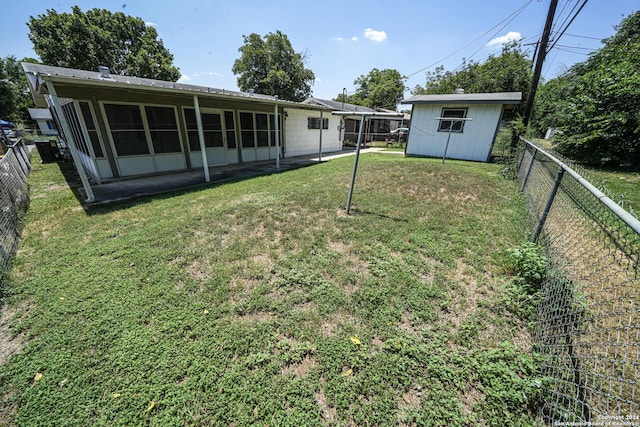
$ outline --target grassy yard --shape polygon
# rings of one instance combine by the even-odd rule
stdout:
[[[0,332],[10,333],[0,345],[11,345],[17,352],[0,365],[0,425],[40,426],[135,425],[172,426],[195,425],[306,425],[532,425],[531,407],[540,391],[530,338],[523,322],[509,314],[502,287],[506,283],[505,250],[525,240],[526,211],[514,182],[500,178],[500,165],[404,158],[396,155],[368,154],[361,158],[351,217],[344,212],[353,158],[345,158],[293,171],[85,211],[79,205],[56,164],[40,165],[37,156],[31,180],[32,202],[12,276],[4,290],[4,310]]]

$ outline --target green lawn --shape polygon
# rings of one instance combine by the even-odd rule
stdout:
[[[31,182],[32,202],[12,277],[5,287],[4,309],[11,336],[0,344],[23,348],[0,366],[0,425],[40,426],[135,425],[172,426],[195,425],[435,425],[532,425],[531,407],[540,391],[530,338],[523,321],[510,316],[504,296],[506,250],[526,240],[526,210],[515,183],[500,177],[500,165],[417,159],[388,154],[362,155],[350,217],[344,212],[353,158],[345,158],[288,172],[83,211],[56,164],[40,165],[36,155]]]

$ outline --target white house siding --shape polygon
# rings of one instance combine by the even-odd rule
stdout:
[[[467,118],[471,118],[471,121],[465,121],[462,133],[452,132],[446,158],[477,161],[484,161],[488,160],[502,111],[502,104],[459,104],[417,104],[413,106],[409,137],[406,151],[408,155],[435,157],[442,157],[447,143],[448,132],[438,132],[439,121],[435,119],[441,116],[443,108],[467,108]]]
[[[308,117],[320,118],[320,111],[285,108],[287,115],[285,128],[286,138],[285,157],[290,157],[318,153],[319,149],[319,145],[320,129],[308,129]],[[328,119],[328,129],[322,129],[322,153],[339,151],[342,148],[340,140],[340,117],[333,115],[328,111],[323,113],[323,119]]]

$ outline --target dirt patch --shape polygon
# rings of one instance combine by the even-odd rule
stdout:
[[[26,303],[14,308],[3,305],[0,309],[0,365],[3,365],[10,356],[20,353],[26,344],[26,340],[23,333],[13,337],[9,327],[17,313],[23,311],[25,314],[28,309],[28,304]]]
[[[297,378],[302,378],[306,376],[310,370],[316,367],[318,362],[312,356],[306,355],[302,361],[288,365],[281,370],[281,375],[292,375]]]
[[[403,394],[398,401],[398,425],[403,426],[408,425],[403,422],[407,417],[407,410],[418,410],[421,405],[421,401],[422,391],[417,388],[413,388],[403,393]]]
[[[337,421],[338,416],[336,408],[329,405],[327,398],[324,391],[324,386],[325,380],[321,376],[320,381],[320,387],[319,391],[315,394],[317,404],[320,408],[321,416],[325,421],[332,423]]]
[[[475,385],[471,384],[463,391],[458,391],[458,397],[461,404],[461,412],[466,415],[468,415],[474,412],[473,406],[476,404],[481,404],[485,399],[484,395]]]

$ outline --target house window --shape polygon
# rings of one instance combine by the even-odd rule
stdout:
[[[182,152],[181,147],[175,112],[173,107],[156,107],[146,106],[145,111],[153,148],[155,153],[171,153]]]
[[[150,154],[145,133],[140,107],[136,105],[104,104],[105,111],[109,125],[115,149],[118,156],[139,155]]]
[[[312,117],[308,117],[308,129],[320,129],[320,118]],[[328,129],[328,118],[323,118],[322,121],[322,129]]]
[[[446,120],[445,118],[466,118],[467,108],[460,108],[456,109],[452,108],[443,108],[441,116],[444,119],[441,119],[439,124],[438,131],[445,132],[463,132],[464,124],[464,120]]]

